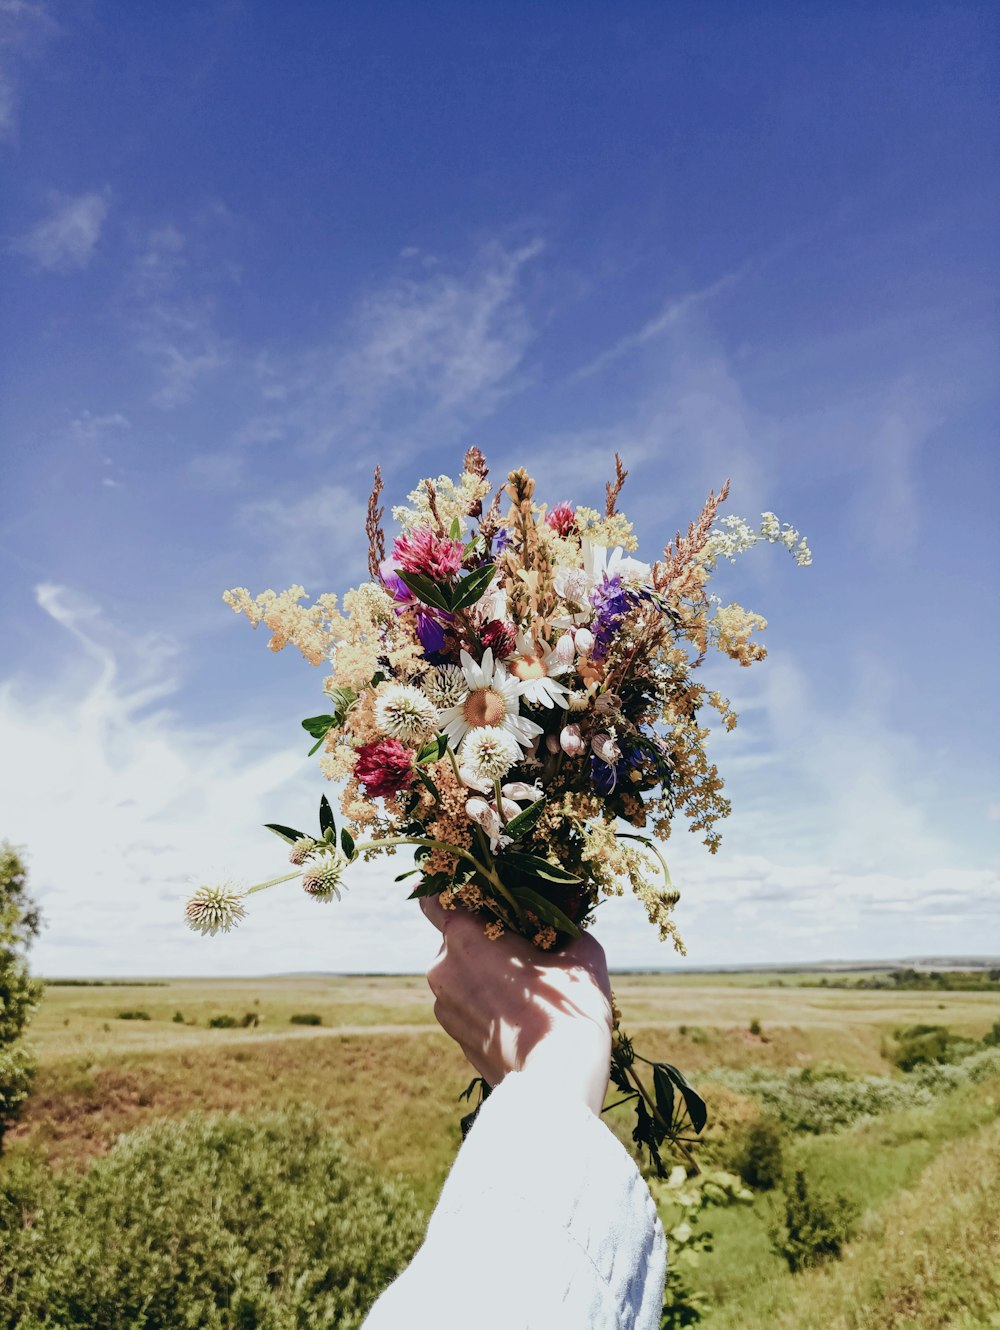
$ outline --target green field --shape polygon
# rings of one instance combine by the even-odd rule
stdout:
[[[250,980],[168,980],[153,985],[49,986],[31,1030],[40,1065],[33,1095],[9,1143],[9,1157],[39,1151],[59,1169],[77,1168],[135,1127],[196,1109],[253,1111],[296,1104],[315,1105],[362,1159],[409,1181],[424,1204],[431,1205],[459,1143],[457,1095],[471,1075],[463,1057],[435,1026],[424,977],[299,977]],[[859,1215],[855,1236],[840,1260],[793,1275],[772,1249],[768,1235],[778,1204],[774,1193],[759,1194],[751,1205],[707,1213],[716,1241],[690,1275],[707,1299],[706,1327],[947,1327],[1000,1326],[1000,1078],[992,1075],[915,1107],[898,1109],[833,1132],[790,1132],[785,1153],[852,1199]],[[750,1093],[714,1083],[711,1072],[770,1068],[776,1075],[838,1067],[849,1077],[901,1077],[886,1060],[897,1028],[921,1024],[946,1026],[957,1036],[980,1040],[1000,1017],[1000,996],[992,993],[866,991],[815,987],[815,975],[620,975],[613,980],[625,1023],[641,1051],[679,1064],[701,1086],[714,1117],[706,1161],[724,1162],[730,1134],[761,1111]],[[255,1019],[248,1027],[208,1028],[209,1018]],[[291,1025],[295,1014],[317,1015],[322,1025]],[[625,1136],[631,1125],[623,1109],[615,1128]],[[146,1013],[148,1019],[120,1019],[125,1011]]]

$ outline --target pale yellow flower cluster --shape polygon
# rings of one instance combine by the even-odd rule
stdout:
[[[727,606],[719,606],[709,623],[709,635],[719,649],[742,666],[747,666],[766,657],[767,649],[763,644],[750,640],[753,631],[764,631],[768,622],[760,615],[734,603]]]
[[[638,549],[638,540],[634,534],[633,525],[622,513],[616,513],[608,518],[594,509],[579,505],[576,509],[576,521],[579,532],[596,545],[608,548],[622,547],[628,554]]]
[[[457,517],[463,537],[468,531],[470,509],[483,500],[491,488],[489,480],[464,470],[457,483],[447,476],[439,476],[431,482],[434,488],[437,513],[446,532],[450,531],[453,522]],[[434,525],[430,504],[430,494],[423,483],[407,495],[409,506],[401,505],[392,508],[392,515],[404,532],[419,526]]]
[[[337,613],[337,596],[331,593],[320,595],[311,607],[299,604],[306,594],[302,586],[296,585],[279,594],[268,590],[253,598],[246,588],[240,587],[224,592],[223,599],[235,612],[245,614],[255,629],[263,623],[273,634],[267,644],[276,653],[289,644],[296,646],[310,663],[317,665],[328,659],[343,629],[344,619]]]

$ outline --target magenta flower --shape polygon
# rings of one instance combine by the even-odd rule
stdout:
[[[428,528],[418,528],[397,538],[393,550],[393,556],[400,568],[407,572],[426,575],[436,582],[448,581],[458,573],[463,563],[464,549],[461,541],[438,536]]]
[[[559,536],[563,538],[576,531],[576,515],[573,507],[568,501],[562,501],[551,509],[546,515],[545,522],[556,531]]]
[[[389,796],[409,787],[414,778],[413,752],[396,739],[385,739],[361,746],[358,751],[353,773],[365,788],[368,795],[375,798]]]

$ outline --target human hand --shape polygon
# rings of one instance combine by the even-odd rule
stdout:
[[[600,1113],[608,1085],[612,1022],[609,981],[603,947],[587,933],[557,952],[542,952],[526,939],[509,933],[494,942],[484,937],[482,920],[461,909],[445,910],[434,896],[420,900],[425,915],[443,933],[440,952],[428,971],[428,982],[435,996],[434,1014],[445,1031],[460,1044],[468,1059],[492,1087],[511,1070],[525,1071],[579,1097],[596,1113]]]

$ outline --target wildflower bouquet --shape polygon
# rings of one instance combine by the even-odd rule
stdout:
[[[481,918],[487,938],[516,931],[544,950],[556,948],[589,926],[602,899],[632,888],[660,935],[684,951],[671,916],[678,897],[659,846],[680,814],[715,853],[720,839],[716,824],[730,811],[720,775],[707,753],[703,708],[714,707],[727,730],[737,723],[728,700],[696,680],[695,671],[712,648],[746,666],[766,655],[756,637],[766,620],[736,605],[724,605],[707,590],[716,565],[762,540],[783,545],[804,565],[810,552],[797,532],[766,513],[758,530],[737,518],[716,519],[728,482],[653,565],[638,560],[632,525],[616,506],[627,473],[617,455],[603,513],[562,501],[550,507],[536,499],[534,480],[523,470],[513,471],[491,499],[486,459],[473,447],[458,481],[426,479],[393,514],[401,530],[386,557],[379,468],[367,512],[370,581],[338,599],[329,593],[304,606],[302,586],[252,597],[243,587],[224,594],[231,608],[270,630],[272,651],[293,643],[312,664],[327,667],[325,712],[304,721],[325,777],[340,784],[341,830],[324,795],[316,835],[275,823],[268,828],[288,843],[295,872],[245,891],[229,885],[200,888],[186,906],[188,924],[205,934],[225,930],[244,916],[246,895],[298,875],[306,894],[323,903],[339,896],[352,861],[412,845],[415,865],[396,879],[417,878],[409,899],[435,894],[446,909],[462,908]],[[705,1105],[675,1067],[652,1063],[652,1090],[640,1079],[631,1040],[617,1029],[611,1079],[637,1107],[636,1141],[648,1146],[658,1167],[660,1145],[705,1122]]]

